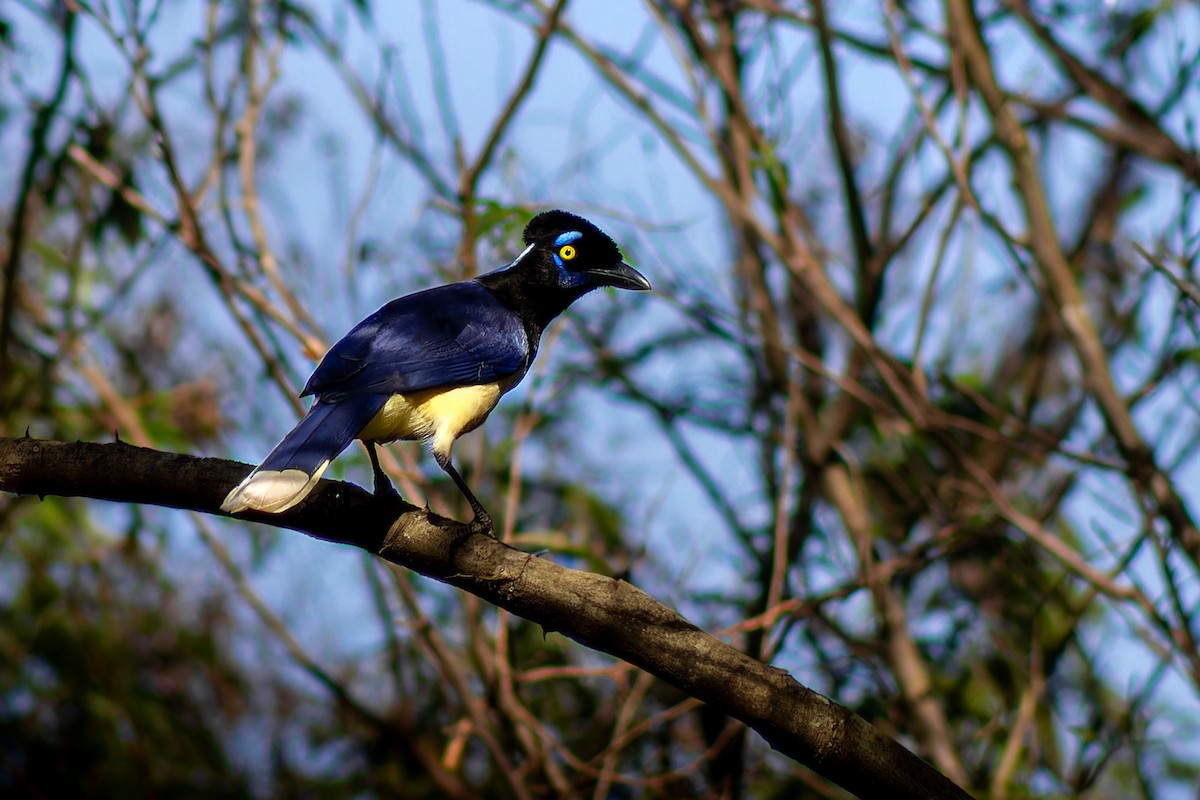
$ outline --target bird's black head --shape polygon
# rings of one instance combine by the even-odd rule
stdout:
[[[525,261],[539,273],[538,277],[563,288],[589,290],[605,286],[634,290],[649,290],[651,286],[645,277],[624,262],[620,250],[614,241],[596,226],[582,217],[560,210],[552,210],[537,215],[526,226],[523,237],[528,249],[519,261]]]
[[[514,306],[536,309],[536,315],[543,324],[559,314],[574,300],[592,290],[607,286],[631,290],[650,290],[651,286],[647,279],[624,261],[616,243],[600,229],[586,219],[562,210],[552,210],[537,215],[526,226],[523,236],[526,248],[507,268],[481,277],[480,281],[513,301]]]

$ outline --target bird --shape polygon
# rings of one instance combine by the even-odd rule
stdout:
[[[652,286],[645,276],[625,262],[618,245],[596,225],[573,213],[557,209],[538,213],[523,229],[524,250],[508,265],[469,280],[434,287],[392,300],[357,324],[325,354],[299,396],[315,398],[307,413],[258,466],[226,496],[220,508],[229,515],[249,511],[281,513],[298,505],[309,495],[329,465],[356,437],[365,443],[372,464],[375,496],[400,496],[380,466],[376,446],[398,440],[427,441],[437,464],[452,480],[473,510],[469,531],[495,535],[491,517],[452,464],[451,455],[455,440],[482,425],[503,395],[517,386],[530,369],[545,328],[577,299],[600,287],[649,292]]]

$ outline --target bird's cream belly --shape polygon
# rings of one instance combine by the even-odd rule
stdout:
[[[516,383],[512,378],[497,383],[449,388],[436,388],[392,395],[384,406],[357,436],[365,441],[387,442],[395,440],[419,440],[432,439],[434,452],[448,455],[454,440],[482,424],[504,393]]]

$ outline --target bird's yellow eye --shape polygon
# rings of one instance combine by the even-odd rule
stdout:
[[[573,260],[576,256],[576,249],[570,245],[563,245],[559,251],[559,256],[565,261]]]

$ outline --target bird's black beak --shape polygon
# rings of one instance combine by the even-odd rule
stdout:
[[[590,269],[586,272],[592,276],[602,285],[611,286],[621,289],[640,291],[647,291],[652,289],[650,282],[638,271],[624,262],[619,262],[615,267]]]

